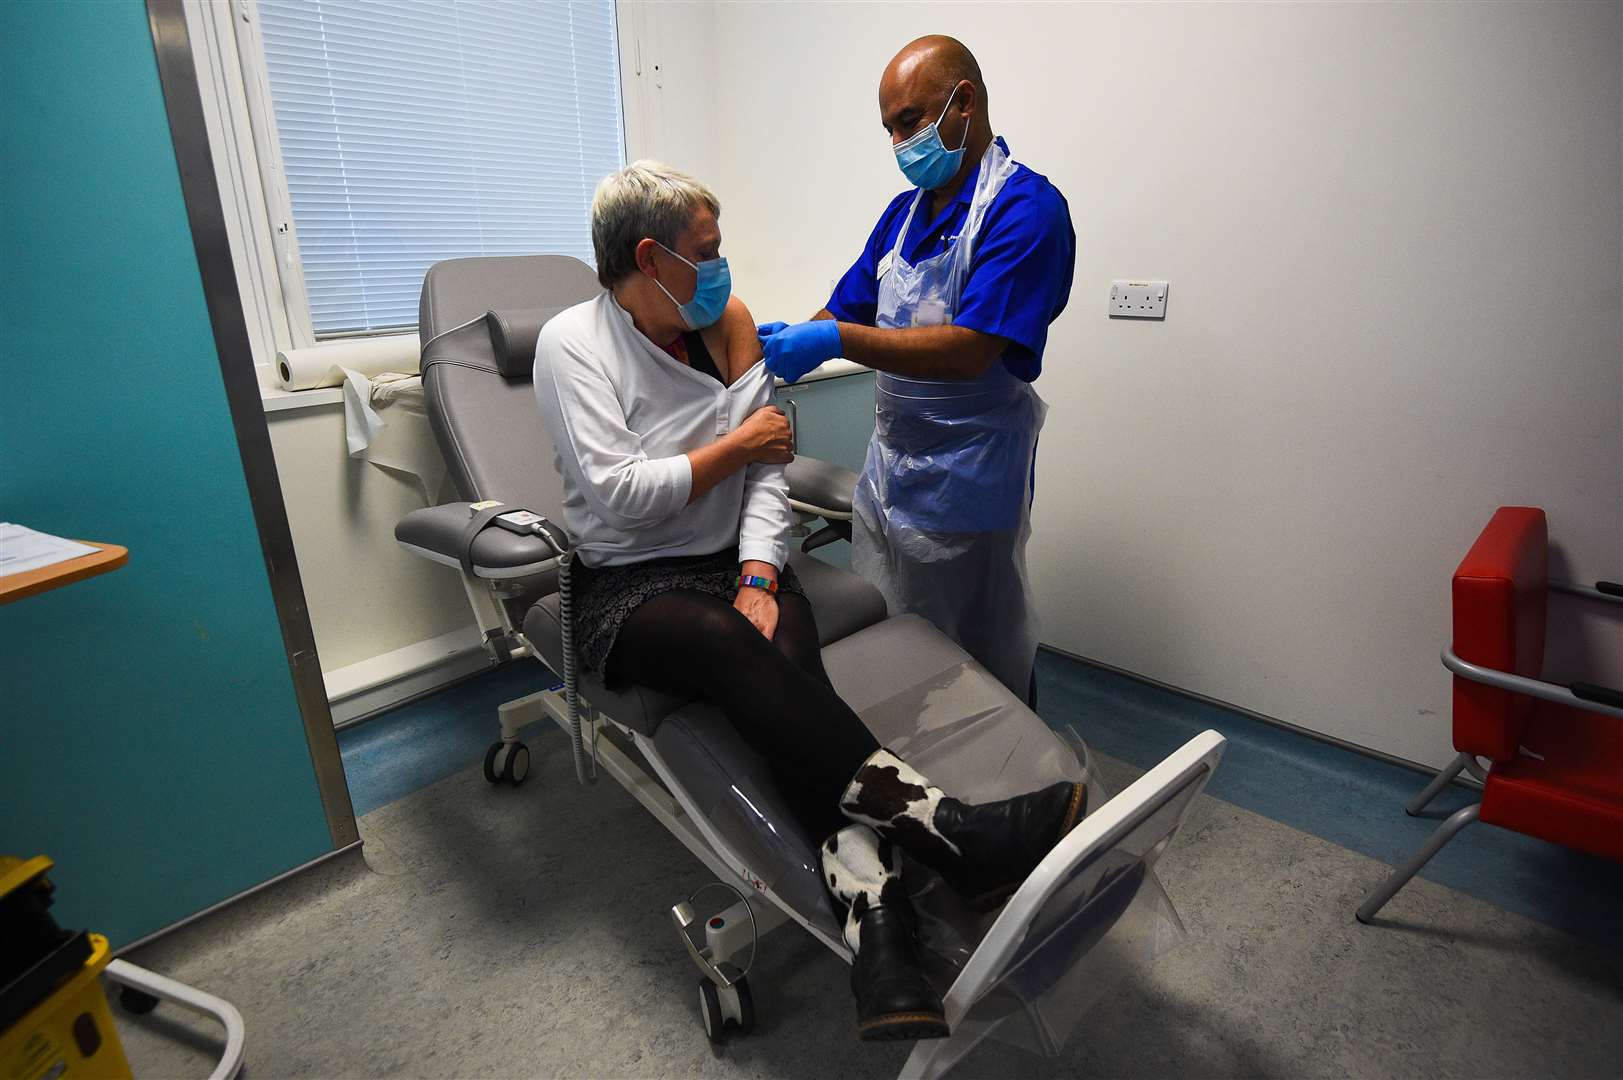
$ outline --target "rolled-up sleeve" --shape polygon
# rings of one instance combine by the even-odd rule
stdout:
[[[788,486],[783,466],[757,462],[746,467],[738,529],[739,561],[761,561],[770,563],[781,569],[787,558],[787,535],[792,522]],[[749,379],[759,380],[747,406],[748,413],[772,403],[774,392],[773,380],[764,367],[758,366],[734,384],[735,392],[744,390]]]
[[[548,323],[538,343],[535,386],[538,404],[549,432],[553,432],[560,465],[581,488],[594,514],[610,526],[628,531],[654,525],[678,513],[687,503],[692,486],[691,462],[685,454],[654,458],[645,453],[640,436],[628,427],[615,389],[591,350],[555,331]]]
[[[747,467],[744,496],[739,525],[739,561],[761,561],[770,563],[781,569],[788,555],[786,536],[792,522],[787,483],[783,466],[757,463]]]

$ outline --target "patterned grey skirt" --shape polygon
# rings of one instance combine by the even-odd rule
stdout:
[[[592,568],[577,560],[570,575],[578,658],[583,667],[601,674],[624,623],[642,604],[655,597],[674,590],[692,590],[714,596],[731,604],[736,596],[740,557],[736,546],[708,555],[671,557],[618,566]],[[804,595],[804,590],[793,568],[785,564],[779,576],[779,591]]]

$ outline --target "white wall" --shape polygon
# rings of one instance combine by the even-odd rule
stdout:
[[[420,490],[405,478],[348,456],[342,402],[267,413],[267,421],[321,665],[327,675],[455,631],[464,631],[468,643],[477,646],[481,641],[457,573],[407,553],[393,538],[395,522],[425,504]]]
[[[1563,571],[1583,580],[1623,573],[1623,152],[1622,33],[1617,5],[1551,3],[1488,5],[856,5],[718,4],[712,141],[725,242],[738,290],[761,319],[809,316],[858,251],[884,202],[902,187],[876,109],[877,76],[896,48],[922,32],[954,33],[976,50],[986,76],[994,125],[1020,159],[1050,176],[1069,198],[1080,245],[1071,307],[1053,329],[1041,391],[1053,406],[1042,444],[1032,566],[1050,644],[1404,758],[1437,763],[1448,757],[1449,682],[1435,657],[1449,635],[1448,576],[1495,505],[1527,502],[1547,508]],[[1170,279],[1166,323],[1111,322],[1104,315],[1111,278]],[[1623,638],[1570,642],[1552,662],[1566,667],[1577,653],[1623,676]]]
[[[621,0],[616,4],[627,159],[656,158],[700,178],[715,176],[717,139],[717,5],[707,0],[662,0],[658,3]]]

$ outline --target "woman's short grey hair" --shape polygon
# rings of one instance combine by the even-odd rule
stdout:
[[[673,249],[680,233],[688,226],[695,211],[703,205],[719,216],[720,202],[711,190],[696,179],[656,161],[640,160],[608,175],[598,184],[591,207],[591,229],[599,282],[609,289],[636,270],[635,249],[642,239],[650,238]]]

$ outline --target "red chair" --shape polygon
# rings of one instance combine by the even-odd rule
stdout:
[[[1412,858],[1370,895],[1356,913],[1366,923],[1457,833],[1476,819],[1613,860],[1623,861],[1623,692],[1586,683],[1565,686],[1542,679],[1548,588],[1623,605],[1623,586],[1603,581],[1592,587],[1547,581],[1547,521],[1541,508],[1499,507],[1453,576],[1453,645],[1442,652],[1443,663],[1453,674],[1453,743],[1459,755],[1405,808],[1415,815],[1464,769],[1483,780],[1482,800],[1451,815]],[[1491,762],[1484,771],[1477,758]]]

